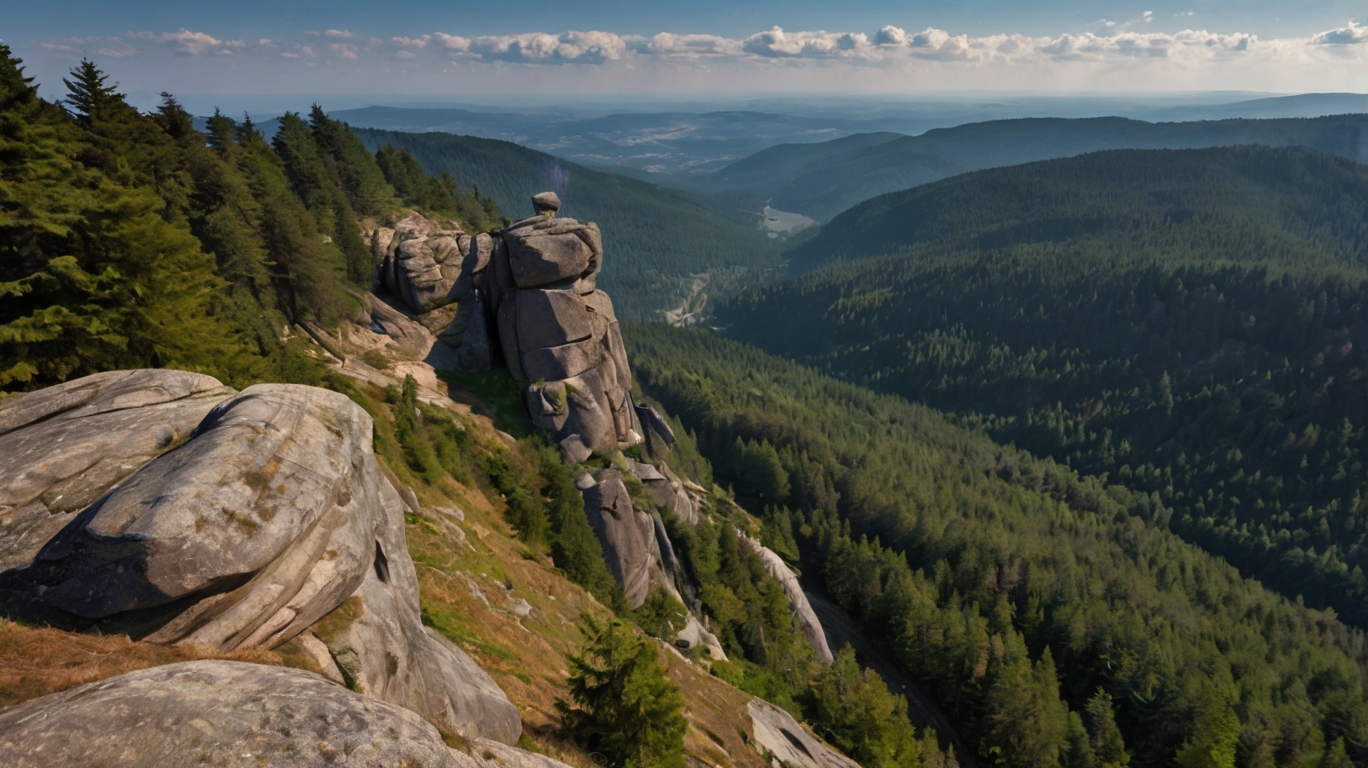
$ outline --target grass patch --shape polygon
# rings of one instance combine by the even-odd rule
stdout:
[[[346,599],[339,607],[335,609],[314,626],[314,634],[325,643],[331,643],[336,636],[344,632],[358,619],[364,614],[363,602],[359,597],[353,596]]]
[[[505,369],[497,368],[488,371],[465,373],[439,371],[438,375],[448,384],[448,388],[455,399],[467,399],[458,396],[465,393],[481,413],[494,419],[496,427],[518,438],[529,437],[534,430],[524,403],[524,386]]]
[[[317,671],[317,667],[300,654],[258,650],[241,651],[225,654],[194,646],[163,646],[133,641],[125,635],[88,635],[47,628],[33,628],[0,619],[0,708],[95,681],[142,669],[179,662],[208,659],[225,659],[278,666],[289,666]]]
[[[458,645],[486,656],[508,662],[517,662],[522,659],[519,655],[510,650],[467,631],[457,625],[462,620],[455,612],[432,606],[424,606],[421,615],[423,624],[431,628]]]

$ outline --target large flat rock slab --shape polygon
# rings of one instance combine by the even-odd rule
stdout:
[[[12,768],[177,768],[196,765],[236,768],[336,766],[455,768],[463,765],[447,747],[437,729],[409,710],[349,691],[314,674],[300,670],[228,661],[193,661],[137,671],[18,704],[0,712],[0,764]]]
[[[751,717],[755,741],[781,764],[795,768],[860,768],[859,764],[818,741],[799,725],[789,713],[775,705],[761,699],[751,699],[747,708]]]
[[[78,514],[40,549],[30,565],[0,573],[0,606],[9,616],[71,629],[128,633],[151,642],[201,645],[222,652],[280,645],[323,621],[318,632],[335,636],[328,648],[364,693],[413,710],[455,734],[515,743],[522,732],[519,712],[493,680],[456,646],[428,632],[421,622],[418,581],[404,535],[404,505],[372,454],[373,424],[368,414],[343,394],[313,387],[269,384],[253,386],[213,407],[182,445],[152,460]]]
[[[81,510],[148,462],[184,441],[210,410],[236,393],[210,376],[174,370],[107,371],[0,402],[0,541],[0,572],[29,564],[40,548]]]

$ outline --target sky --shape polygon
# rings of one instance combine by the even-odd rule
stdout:
[[[1265,93],[1368,91],[1368,0],[1045,0],[1035,3],[1001,0],[785,0],[691,0],[665,3],[588,0],[542,3],[270,0],[205,3],[132,0],[18,2],[0,0],[0,36],[52,96],[59,95],[61,77],[85,55],[97,62],[125,91],[145,98],[167,90],[189,103],[317,94],[367,102],[488,102],[502,98],[564,103],[609,96],[688,101],[782,95],[925,96],[1139,94],[1233,91]]]

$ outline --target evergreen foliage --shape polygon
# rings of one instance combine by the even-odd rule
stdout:
[[[585,616],[586,644],[580,653],[568,656],[570,675],[567,682],[569,700],[557,700],[557,708],[562,718],[562,733],[589,751],[607,756],[610,766],[629,768],[678,768],[683,766],[683,737],[687,727],[680,688],[666,678],[655,644],[638,636],[622,621],[600,622]]]
[[[739,499],[751,492],[727,460],[739,438],[748,445],[772,445],[791,483],[788,497],[775,501],[788,508],[805,575],[860,623],[940,705],[983,759],[1010,767],[1068,763],[1079,725],[1108,762],[1167,767],[1182,753],[1225,755],[1232,711],[1236,718],[1236,757],[1240,766],[1262,765],[1257,754],[1279,754],[1273,765],[1316,764],[1341,737],[1350,756],[1368,744],[1362,636],[1326,614],[1282,598],[1151,522],[1165,510],[1158,498],[1087,477],[956,426],[928,408],[843,383],[709,333],[638,324],[625,333],[640,385],[694,431],[704,454],[713,458],[718,483],[735,484]],[[1116,702],[1104,707],[1099,687]]]
[[[634,621],[649,635],[671,643],[685,625],[687,620],[687,611],[683,604],[659,584],[652,588],[643,604],[633,612]]]
[[[217,374],[230,379],[245,350],[237,332],[216,309],[214,295],[223,287],[212,263],[182,220],[164,218],[164,202],[152,190],[112,177],[80,160],[96,143],[65,114],[37,98],[18,60],[0,46],[0,82],[6,83],[0,122],[0,297],[0,387],[41,386],[99,370],[170,365]],[[102,77],[87,60],[73,77],[83,123],[92,130],[104,128],[107,115],[128,108],[119,96],[108,93]]]
[[[387,144],[376,150],[376,159],[386,179],[409,204],[427,211],[451,214],[471,224],[476,231],[492,230],[508,223],[507,219],[500,216],[498,206],[491,197],[480,195],[478,185],[473,185],[470,193],[462,192],[449,172],[438,178],[428,176],[408,149],[398,149]]]
[[[384,217],[396,213],[401,202],[376,161],[347,127],[315,108],[309,125],[296,115],[287,116],[274,147],[252,126],[215,113],[204,134],[194,129],[194,120],[170,94],[151,114],[139,114],[95,63],[84,59],[64,81],[69,93],[63,105],[45,102],[8,47],[0,47],[0,295],[0,390],[32,389],[98,371],[118,368],[171,366],[205,372],[234,385],[286,376],[297,361],[283,343],[281,330],[293,321],[333,323],[357,309],[356,294],[370,288],[375,264],[358,226],[361,216]],[[415,184],[431,186],[437,180],[415,177]]]
[[[1335,611],[1350,624],[1368,628],[1368,528],[1364,523],[1368,410],[1368,302],[1368,168],[1326,154],[1252,148],[1175,152],[1119,152],[979,173],[871,201],[838,218],[808,247],[835,257],[888,256],[836,264],[783,285],[758,290],[719,314],[730,334],[850,380],[950,411],[1004,441],[1159,500],[1154,519],[1292,598]]]
[[[921,765],[922,745],[906,715],[907,703],[905,698],[891,693],[882,679],[871,670],[859,667],[852,649],[848,645],[837,652],[834,662],[819,673],[812,682],[810,696],[814,722],[819,724],[824,737],[865,768],[904,768]]]

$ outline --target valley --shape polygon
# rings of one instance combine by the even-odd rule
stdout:
[[[575,108],[446,106],[286,112],[268,120],[194,115],[172,94],[140,111],[101,65],[83,57],[56,98],[0,43],[0,456],[0,764],[21,766],[342,765],[488,768],[1350,768],[1368,760],[1368,120],[1359,94],[893,99],[766,99],[666,109],[586,101]],[[397,68],[442,45],[446,66],[496,54],[509,72],[645,61],[676,38],[631,39],[620,51],[569,33],[521,40],[392,37]],[[822,42],[773,29],[735,47],[789,68],[823,44],[828,67],[940,38],[896,29]],[[387,43],[320,28],[317,51],[363,53]],[[224,61],[261,42],[217,43]]]

